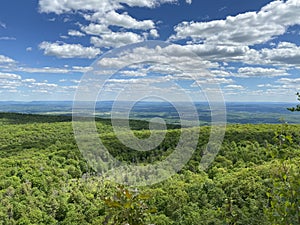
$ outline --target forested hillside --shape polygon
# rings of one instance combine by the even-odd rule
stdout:
[[[206,171],[199,170],[199,163],[209,136],[210,127],[202,127],[198,146],[192,158],[182,171],[162,183],[144,187],[125,187],[105,180],[95,175],[95,171],[88,165],[78,149],[75,141],[70,117],[58,116],[44,116],[20,114],[0,113],[0,225],[53,224],[65,225],[76,224],[127,224],[133,225],[146,224],[167,225],[171,224],[190,225],[222,225],[293,224],[300,224],[300,177],[299,173],[300,157],[300,125],[289,125],[284,123],[279,125],[238,125],[228,125],[222,147],[214,161]],[[103,142],[113,155],[123,162],[144,164],[160,160],[169,155],[176,145],[181,131],[178,126],[170,125],[165,140],[154,151],[137,153],[124,147],[115,137],[109,120],[98,119],[97,128]],[[139,137],[148,137],[148,123],[144,121],[131,121],[130,125]]]

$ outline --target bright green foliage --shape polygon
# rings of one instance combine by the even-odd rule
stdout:
[[[281,129],[275,133],[274,139],[276,140],[276,146],[280,155],[280,160],[273,163],[278,167],[273,170],[271,175],[272,181],[272,186],[267,194],[269,198],[269,206],[266,210],[270,220],[274,225],[293,225],[300,224],[300,173],[299,158],[294,158],[294,154],[286,150],[290,148],[289,147],[293,142],[293,136],[289,130],[289,126],[285,123],[283,123]],[[271,156],[275,158],[275,154]]]
[[[108,223],[113,224],[120,224],[191,225],[240,225],[299,224],[299,203],[300,125],[241,125],[237,124],[228,126],[222,147],[211,166],[205,171],[199,170],[199,163],[209,137],[210,127],[201,127],[198,146],[191,159],[182,171],[165,181],[150,187],[139,188],[137,193],[133,187],[119,187],[96,176],[94,170],[88,165],[78,149],[73,134],[72,125],[68,117],[59,117],[10,114],[0,114],[0,225],[30,224],[85,225],[92,224],[96,225]],[[165,139],[154,151],[138,152],[128,148],[116,139],[109,121],[100,119],[97,123],[99,135],[111,153],[121,161],[136,164],[145,164],[163,159],[173,152],[181,133],[180,129],[169,129]],[[132,126],[136,135],[143,138],[149,135],[146,122],[133,121]],[[151,214],[153,208],[158,210]]]
[[[267,194],[270,199],[270,207],[268,212],[272,224],[281,225],[295,225],[300,224],[300,172],[299,161],[291,160],[293,161],[288,160],[283,162],[278,165],[278,169],[273,172],[275,172],[274,177],[273,184],[273,188]]]

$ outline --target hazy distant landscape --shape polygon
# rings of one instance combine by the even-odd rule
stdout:
[[[292,103],[264,103],[254,102],[250,103],[244,102],[226,102],[227,123],[237,123],[244,124],[249,123],[253,124],[268,123],[282,123],[282,120],[293,124],[300,123],[300,115],[289,111],[286,109],[295,105]],[[25,102],[10,102],[0,101],[0,112],[9,112],[46,115],[72,115],[72,109],[73,103],[70,101],[47,101]],[[154,117],[160,117],[164,119],[169,123],[178,123],[180,119],[176,109],[171,104],[162,102],[138,102],[130,112],[130,119],[148,120]],[[195,103],[198,112],[201,125],[208,125],[211,121],[211,111],[207,103]],[[97,102],[95,109],[96,117],[103,118],[110,118],[113,102],[111,101],[107,101],[103,102]],[[120,111],[127,107],[128,103],[125,102],[120,105],[124,108],[121,107]]]

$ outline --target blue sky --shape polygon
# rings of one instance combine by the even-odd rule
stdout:
[[[134,83],[133,88],[142,89],[153,86],[164,89],[169,86],[166,80],[177,80],[195,100],[202,100],[195,91],[195,81],[186,77],[190,70],[190,64],[180,65],[183,74],[168,72],[172,66],[172,62],[182,62],[183,58],[210,71],[210,75],[197,75],[198,83],[205,85],[206,81],[220,85],[226,101],[268,101],[291,102],[295,101],[295,93],[300,89],[300,0],[275,1],[223,0],[200,1],[192,0],[64,0],[38,0],[32,1],[2,0],[0,10],[0,101],[17,100],[21,101],[44,100],[72,100],[77,87],[83,74],[92,69],[91,64],[109,50],[135,43],[150,40],[166,41],[170,44],[163,54],[168,56],[161,62],[168,64],[169,68],[143,66],[139,68],[145,74],[137,76],[133,74],[133,69],[123,69],[126,73],[111,80],[103,91],[106,99],[111,99],[114,95],[106,94],[120,91],[123,86]],[[165,72],[155,83],[151,77],[159,71]],[[144,50],[141,55],[149,56],[148,50]],[[187,55],[188,51],[194,56]],[[173,87],[175,93],[177,87]]]

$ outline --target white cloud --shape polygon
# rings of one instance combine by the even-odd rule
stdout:
[[[192,0],[186,0],[187,5],[188,4],[192,4]]]
[[[155,22],[150,19],[142,20],[138,20],[130,15],[126,12],[121,13],[116,10],[124,9],[127,7],[141,7],[154,8],[167,3],[173,4],[178,2],[178,0],[103,0],[99,1],[95,0],[66,0],[62,1],[58,0],[39,0],[39,4],[40,12],[61,14],[64,13],[78,13],[91,23],[87,25],[79,25],[82,32],[73,30],[69,31],[69,36],[83,36],[83,32],[88,35],[94,35],[99,37],[92,37],[90,42],[96,46],[108,48],[113,47],[117,47],[128,44],[143,41],[149,36],[155,38],[159,37],[156,27]],[[139,34],[132,32],[132,30],[138,30],[147,31],[147,33]],[[60,57],[69,58],[56,53],[51,53]],[[119,29],[110,30],[111,26],[119,27]]]
[[[110,29],[108,29],[107,25],[102,24],[98,24],[92,23],[87,26],[81,26],[81,30],[87,34],[92,35],[99,35],[107,33],[110,33],[111,32]]]
[[[275,82],[281,85],[277,86],[274,85],[273,88],[275,90],[277,90],[277,92],[280,92],[280,90],[286,89],[290,92],[295,93],[295,92],[299,92],[300,80],[300,78],[282,78],[276,81]]]
[[[245,64],[254,65],[263,65],[271,67],[275,66],[284,68],[289,67],[293,67],[300,68],[300,47],[293,43],[281,42],[274,48],[264,48],[260,50],[251,49],[250,47],[241,45],[242,46],[215,45],[205,43],[205,44],[176,45],[172,45],[168,46],[165,50],[169,54],[173,56],[181,57],[186,56],[191,57],[197,55],[201,60],[206,61],[222,63],[235,62],[241,62]],[[273,76],[268,73],[273,73],[278,76],[283,75],[287,75],[286,72],[279,70],[268,70],[270,71],[264,70],[267,76]]]
[[[55,56],[59,58],[88,58],[90,59],[94,58],[102,52],[97,48],[91,47],[83,47],[83,46],[79,44],[75,44],[57,43],[42,42],[39,46],[40,50],[44,50],[44,55]]]
[[[56,92],[59,88],[59,86],[58,85],[53,83],[39,82],[33,82],[35,83],[31,83],[27,85],[30,89],[31,87],[32,92],[41,93],[49,93],[55,90]]]
[[[30,52],[34,49],[31,47],[27,47],[26,50],[28,52]]]
[[[5,30],[7,28],[5,22],[4,24],[1,20],[0,22],[0,27],[4,28]]]
[[[14,63],[16,62],[12,59],[6,56],[2,55],[0,55],[0,64]]]
[[[239,61],[239,60],[244,58],[244,56],[249,54],[251,50],[246,46],[221,46],[215,45],[202,44],[198,45],[187,45],[182,47],[187,49],[185,50],[191,52],[192,52],[203,59],[217,61]]]
[[[10,73],[6,73],[0,72],[0,90],[5,90],[9,91],[10,90],[14,90],[21,86],[21,79],[22,79],[20,75]]]
[[[74,30],[69,30],[68,33],[69,37],[70,36],[82,37],[86,35],[82,33],[82,32]]]
[[[139,42],[144,41],[144,38],[137,34],[132,32],[112,32],[110,33],[101,35],[101,38],[95,37],[91,37],[91,42],[94,46],[99,47],[120,47],[120,46]]]
[[[158,31],[155,29],[151,29],[149,35],[150,33],[150,37],[151,36],[154,38],[158,38],[159,36]]]
[[[245,88],[241,85],[227,85],[224,87],[228,90],[244,90]]]
[[[70,36],[62,35],[59,37],[62,39],[68,39],[69,37]]]
[[[25,79],[21,81],[24,83],[34,83],[37,81],[34,79]]]
[[[79,87],[75,85],[71,86],[62,86],[59,88],[63,89],[58,92],[64,92],[70,94],[70,91],[73,91],[77,89]],[[73,94],[72,92],[71,94]]]
[[[204,84],[204,85],[211,84],[225,84],[234,83],[234,80],[230,79],[222,78],[207,78],[199,80],[198,80],[191,85],[191,87],[199,87],[199,85]]]
[[[72,79],[71,82],[78,84],[82,81],[79,80],[76,80]]]
[[[34,68],[28,68],[20,67],[15,70],[29,73],[48,73],[61,74],[65,74],[70,72],[70,70],[66,69],[50,67]]]
[[[145,76],[147,75],[147,71],[142,69],[137,70],[139,71],[132,70],[128,70],[122,71],[120,73],[121,76],[136,77],[140,77]]]
[[[172,71],[181,71],[181,73],[184,73],[184,77],[189,77],[191,80],[191,76],[187,75],[190,73],[191,75],[195,73],[195,76],[202,76],[203,69],[209,68],[213,68],[218,67],[218,64],[207,61],[202,59],[196,55],[192,52],[182,46],[178,47],[174,45],[171,45],[163,48],[158,46],[154,49],[150,49],[145,47],[139,47],[125,53],[121,56],[117,58],[103,58],[98,62],[101,67],[109,69],[117,67],[123,68],[124,67],[134,63],[145,62],[157,62],[168,65],[169,67],[173,67]],[[166,71],[165,67],[163,68],[161,67],[158,69]]]
[[[104,15],[98,11],[92,15],[84,14],[85,19],[93,22],[86,26],[80,25],[82,31],[89,35],[95,35],[100,37],[91,37],[91,43],[98,47],[107,47],[105,48],[114,47],[118,47],[124,45],[133,43],[140,42],[146,39],[148,35],[150,35],[155,38],[159,37],[157,30],[153,28],[155,28],[155,23],[151,20],[147,20],[139,21],[132,17],[126,13],[121,14],[114,11],[109,11]],[[145,33],[144,37],[138,34],[124,30],[124,29],[145,30],[150,30],[149,33]],[[113,31],[108,28],[111,26],[117,26],[121,28],[117,30]]]
[[[300,67],[300,47],[293,43],[285,42],[280,42],[276,48],[269,49],[265,48],[261,50],[261,57],[266,60],[270,63],[275,64],[286,66],[293,66]]]
[[[43,73],[56,74],[60,74],[77,73],[84,73],[93,69],[90,67],[76,66],[72,66],[72,68],[64,67],[65,68],[49,67],[33,68],[27,67],[23,67],[11,68],[11,70],[15,71],[19,71],[29,73]]]
[[[283,78],[279,79],[278,81],[276,81],[277,83],[286,84],[294,84],[298,85],[299,88],[300,82],[300,78]]]
[[[53,12],[57,14],[61,14],[66,12],[79,11],[79,10],[84,11],[89,11],[100,12],[104,13],[109,11],[123,8],[122,4],[125,4],[131,7],[144,7],[153,8],[165,3],[174,3],[178,0],[100,0],[102,1],[96,0],[66,0],[62,1],[58,0],[39,0],[39,7],[41,12],[49,13]]]
[[[86,67],[78,66],[73,66],[72,69],[73,72],[76,72],[85,73],[92,70],[94,68],[90,67]]]
[[[258,12],[248,12],[234,16],[229,16],[224,20],[218,20],[207,22],[183,22],[175,27],[176,34],[170,37],[171,40],[185,39],[190,37],[195,41],[203,40],[207,43],[234,45],[253,45],[263,43],[272,39],[273,37],[284,34],[289,26],[300,24],[300,18],[299,14],[300,8],[299,0],[289,0],[287,1],[274,1],[265,6]]]
[[[20,80],[21,78],[21,76],[19,75],[8,73],[4,73],[0,72],[0,79],[13,79]]]
[[[47,87],[54,88],[59,86],[57,84],[43,83],[33,83],[34,86],[41,87]]]
[[[0,37],[0,40],[12,41],[17,40],[15,39],[17,38],[13,37],[3,36],[5,37]]]
[[[12,90],[10,89],[16,89],[21,86],[21,82],[18,80],[10,80],[0,79],[0,90],[6,89],[10,90],[8,89]]]
[[[159,6],[160,4],[169,3],[175,3],[178,1],[176,0],[117,0],[121,3],[124,3],[131,7],[137,6],[138,7],[144,7],[153,8]]]
[[[256,86],[260,88],[267,87],[274,87],[274,85],[270,84],[260,84]],[[278,85],[277,87],[279,87]]]
[[[39,3],[39,8],[41,12],[50,13],[62,14],[63,13],[81,10],[98,11],[103,13],[109,10],[115,9],[121,7],[119,3],[117,2],[113,3],[113,1],[105,0],[98,1],[92,0],[66,0],[62,1],[58,0],[40,0]]]
[[[234,76],[234,74],[230,72],[223,70],[211,70],[210,72],[216,76],[219,77],[227,77]]]
[[[289,75],[285,69],[266,68],[256,67],[242,67],[238,69],[238,73],[237,76],[242,77],[270,77],[285,76]]]
[[[119,26],[124,28],[131,29],[146,30],[153,29],[155,26],[154,22],[151,20],[138,21],[126,13],[120,14],[114,11],[110,11],[104,16],[106,17],[100,17],[99,19],[100,23],[108,26],[112,25]]]

